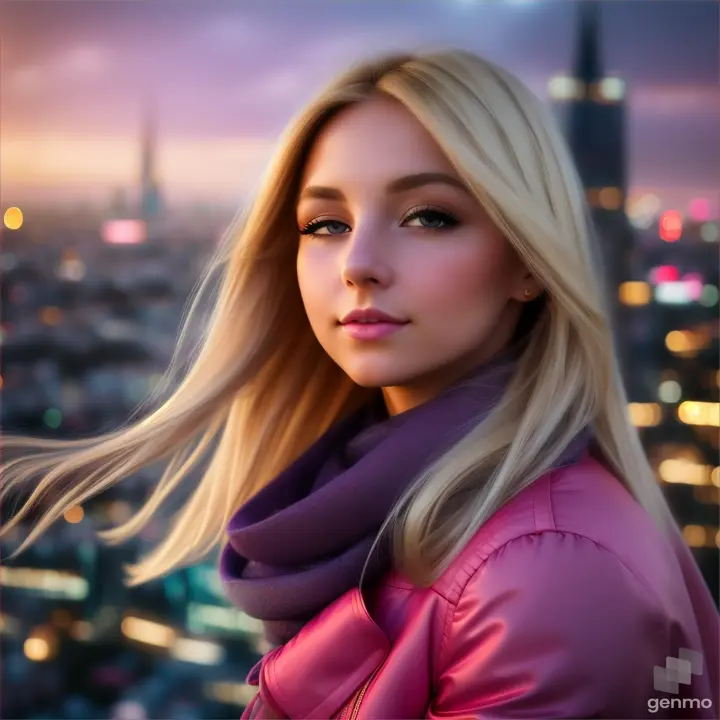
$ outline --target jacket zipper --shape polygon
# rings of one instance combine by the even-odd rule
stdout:
[[[352,709],[348,720],[356,720],[362,700],[372,681],[379,671],[380,667],[377,667],[360,690],[352,703]],[[343,720],[346,710],[348,706],[346,705],[338,720]]]

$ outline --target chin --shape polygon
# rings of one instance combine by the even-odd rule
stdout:
[[[359,386],[367,388],[375,388],[392,387],[406,385],[419,374],[409,369],[403,370],[398,362],[390,359],[382,360],[367,358],[362,361],[352,361],[344,363],[341,366],[350,379]]]

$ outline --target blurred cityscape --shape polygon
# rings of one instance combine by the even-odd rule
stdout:
[[[150,107],[138,147],[138,186],[113,193],[103,207],[2,207],[1,376],[3,433],[63,438],[85,437],[120,426],[157,384],[170,359],[187,299],[234,211],[206,205],[171,207],[165,199],[155,160],[159,143]],[[130,517],[160,473],[152,467],[84,506],[74,508],[30,550],[0,567],[2,663],[1,717],[58,719],[237,718],[253,693],[243,682],[250,668],[268,648],[255,621],[228,605],[218,581],[215,558],[134,589],[122,585],[122,566],[159,540],[164,528],[161,517],[135,541],[115,548],[98,544],[94,533]],[[603,252],[630,401],[628,413],[640,432],[652,465],[717,602],[720,480],[718,437],[720,418],[718,355],[718,253],[720,228],[713,198],[698,196],[686,207],[665,207],[653,193],[631,196],[627,180],[626,113],[629,109],[622,78],[605,75],[600,49],[600,22],[589,2],[581,17],[573,72],[550,79],[547,96],[565,130],[586,188]],[[3,558],[16,549],[28,529],[22,526],[0,548]]]

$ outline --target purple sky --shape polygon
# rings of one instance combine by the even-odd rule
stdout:
[[[200,197],[231,201],[251,189],[269,156],[278,133],[303,102],[343,65],[362,55],[383,49],[448,45],[478,51],[514,71],[543,98],[550,75],[570,68],[575,38],[576,0],[362,0],[75,0],[0,0],[0,184],[3,202],[29,192],[89,196],[136,183],[141,96],[150,93],[157,97],[160,132],[157,166],[170,197]],[[720,187],[718,48],[719,4],[711,0],[618,0],[602,3],[604,68],[626,79],[631,97],[628,129],[631,184],[636,188],[655,188],[665,203],[683,203],[694,194],[717,194]]]

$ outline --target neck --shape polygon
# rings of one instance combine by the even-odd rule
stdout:
[[[434,370],[417,377],[402,385],[383,387],[382,393],[388,415],[393,416],[403,413],[427,402],[435,397],[454,384],[476,374],[486,367],[506,359],[511,355],[511,351],[506,348],[500,351],[478,357],[476,353],[460,362],[454,365],[452,369],[445,367]]]

